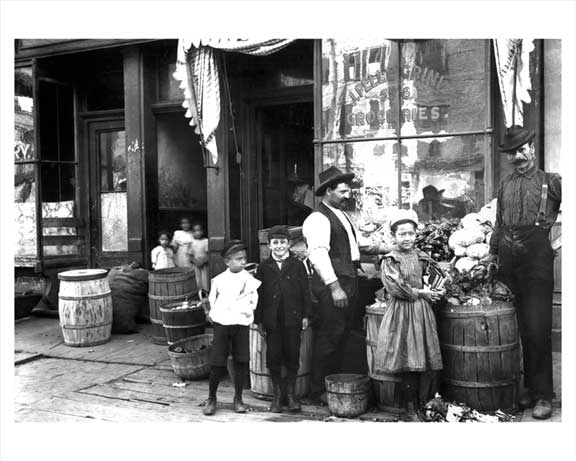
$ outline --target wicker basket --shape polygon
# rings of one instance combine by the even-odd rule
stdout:
[[[210,369],[209,359],[212,347],[213,334],[202,334],[195,336],[182,339],[171,344],[168,349],[171,365],[175,374],[184,380],[191,380],[204,379],[209,375]]]

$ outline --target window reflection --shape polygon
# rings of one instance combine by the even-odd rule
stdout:
[[[100,133],[100,157],[101,179],[101,192],[126,191],[126,184],[127,180],[126,171],[127,163],[126,159],[125,136],[125,131],[113,131]]]

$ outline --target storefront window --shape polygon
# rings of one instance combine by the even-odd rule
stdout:
[[[15,196],[14,200],[15,212],[16,241],[15,256],[37,258],[37,245],[36,184],[36,163],[25,163],[34,161],[36,157],[34,116],[33,79],[32,67],[15,68],[15,93],[14,104],[15,118],[14,159],[15,163],[14,174]]]
[[[415,209],[422,221],[462,216],[483,206],[487,197],[486,165],[492,154],[492,140],[488,130],[490,126],[488,48],[486,40],[386,40],[374,41],[325,39],[322,43],[322,138],[323,168],[332,165],[357,174],[359,188],[355,193],[355,215],[361,228],[378,228],[385,220],[390,207]]]
[[[66,220],[76,217],[76,176],[77,168],[74,127],[74,93],[72,87],[66,84],[45,80],[39,80],[39,117],[41,129],[40,136],[40,145],[41,167],[40,174],[42,189],[42,218],[50,220],[51,225],[43,225],[43,256],[79,255],[82,250],[77,240],[77,227],[66,224]]]
[[[398,45],[390,40],[368,40],[354,39],[346,40],[324,39],[322,51],[322,96],[323,140],[332,140],[362,137],[377,137],[392,136],[396,134],[398,114]]]

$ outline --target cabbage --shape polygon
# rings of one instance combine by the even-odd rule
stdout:
[[[468,272],[472,270],[472,268],[478,264],[478,260],[468,257],[461,257],[455,264],[455,269],[459,271],[460,272],[466,271]]]
[[[471,258],[481,259],[487,256],[490,248],[488,244],[484,243],[476,243],[466,248],[466,255]]]
[[[458,257],[466,256],[466,252],[467,248],[463,246],[458,245],[454,247],[453,252],[454,250],[454,255]]]
[[[477,227],[470,229],[461,229],[454,232],[450,237],[448,243],[450,248],[454,249],[458,246],[468,247],[473,244],[483,242],[485,237],[484,233],[478,225]]]

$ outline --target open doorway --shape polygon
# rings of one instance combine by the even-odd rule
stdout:
[[[260,169],[261,227],[268,228],[277,224],[285,224],[291,226],[301,226],[305,218],[311,213],[314,206],[313,185],[314,181],[313,124],[313,102],[299,102],[261,107],[257,111],[258,124],[261,128],[258,145],[258,153]]]

